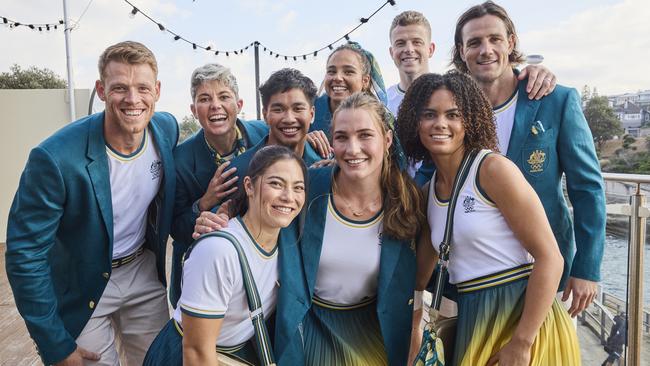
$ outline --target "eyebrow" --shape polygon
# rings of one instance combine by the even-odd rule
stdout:
[[[352,133],[371,132],[376,132],[376,130],[371,128],[364,128],[358,130],[352,131]],[[335,134],[344,134],[348,133],[344,130],[338,129],[333,132]]]
[[[269,176],[265,179],[269,180],[272,179],[276,179],[280,180],[284,183],[288,182],[283,178],[279,176],[271,175],[273,176]],[[304,184],[304,181],[300,180],[295,182],[293,183],[295,184],[297,183]]]
[[[429,112],[439,112],[435,109],[429,108],[424,108],[422,111],[422,113]],[[442,112],[445,113],[454,112],[458,112],[459,110],[459,108],[452,108],[444,111]]]

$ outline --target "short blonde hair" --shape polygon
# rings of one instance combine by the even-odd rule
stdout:
[[[130,64],[148,64],[154,72],[157,79],[158,68],[156,59],[152,51],[142,44],[134,41],[125,41],[109,46],[102,54],[99,59],[98,66],[100,80],[104,81],[104,75],[107,65],[112,61]]]
[[[427,32],[430,42],[431,38],[431,27],[429,22],[425,16],[421,13],[416,11],[408,10],[410,11],[405,11],[399,14],[394,18],[389,31],[389,39],[392,44],[392,31],[398,26],[420,25],[424,27]]]

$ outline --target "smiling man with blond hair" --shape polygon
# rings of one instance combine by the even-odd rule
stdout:
[[[104,112],[85,117],[68,125],[41,143],[31,151],[9,214],[6,257],[6,268],[17,306],[45,364],[66,365],[120,365],[120,359],[130,365],[140,365],[148,347],[169,317],[165,288],[165,252],[174,197],[175,179],[172,151],[178,140],[178,125],[171,114],[154,112],[160,93],[156,59],[148,48],[138,42],[122,42],[106,48],[99,60],[99,79],[96,83],[97,94],[107,105]]]

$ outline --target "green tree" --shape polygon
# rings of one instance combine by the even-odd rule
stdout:
[[[629,149],[630,147],[636,140],[634,137],[628,134],[627,134],[623,136],[623,141],[622,145],[623,149]]]
[[[591,97],[591,92],[589,86],[585,84],[583,87],[581,94],[581,99],[583,103],[583,106]]]
[[[588,123],[597,147],[600,150],[602,146],[606,141],[623,132],[620,122],[609,105],[606,97],[602,96],[592,96],[588,101],[587,101],[584,112],[585,117]]]
[[[32,66],[25,70],[21,69],[19,65],[15,64],[10,67],[10,72],[4,72],[0,73],[0,89],[63,89],[67,87],[66,81],[51,70],[44,68],[43,69]]]
[[[188,115],[183,117],[182,121],[180,124],[180,130],[179,143],[182,142],[195,133],[200,129],[200,125],[194,116]]]

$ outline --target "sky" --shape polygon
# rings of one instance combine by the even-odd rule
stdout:
[[[74,26],[70,36],[70,46],[74,87],[91,90],[98,75],[97,60],[102,51],[111,44],[126,40],[134,40],[146,44],[158,58],[161,98],[155,108],[173,113],[179,121],[190,112],[189,80],[193,69],[204,64],[216,62],[231,68],[238,80],[246,119],[256,118],[253,47],[242,55],[215,55],[214,50],[238,50],[257,40],[275,53],[290,54],[312,53],[347,33],[385,2],[381,0],[329,0],[325,1],[275,0],[129,0],[132,4],[168,29],[201,46],[211,46],[214,51],[193,50],[191,44],[176,40],[142,15],[129,16],[133,7],[122,0],[67,0],[69,18]],[[650,89],[650,73],[647,66],[650,59],[650,4],[645,0],[574,0],[517,1],[503,0],[498,3],[506,8],[514,22],[520,39],[520,49],[526,54],[541,54],[545,58],[543,64],[557,75],[559,83],[581,90],[584,85],[597,88],[601,96]],[[388,32],[392,19],[403,10],[421,11],[429,20],[436,49],[430,63],[431,72],[442,72],[448,69],[455,23],[459,15],[478,1],[396,0],[396,6],[386,6],[349,37],[377,56],[387,87],[400,79],[388,51]],[[63,29],[39,32],[25,27],[10,28],[0,24],[0,72],[6,72],[14,64],[47,68],[66,78],[66,48]],[[0,16],[23,23],[54,23],[63,18],[63,1],[43,0],[0,0]],[[264,82],[272,72],[284,67],[298,68],[320,86],[329,49],[305,60],[289,61],[271,56],[260,49],[260,79]]]

